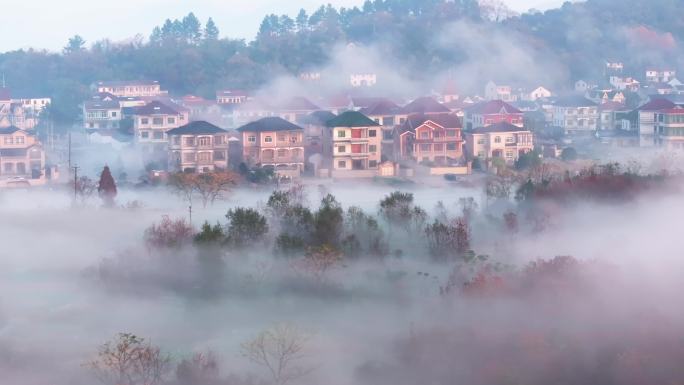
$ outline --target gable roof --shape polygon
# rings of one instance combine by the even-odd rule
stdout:
[[[177,110],[165,104],[158,101],[152,101],[144,106],[138,107],[134,110],[136,115],[176,115],[180,113]]]
[[[399,114],[403,111],[400,106],[388,99],[385,99],[378,101],[368,107],[362,109],[359,111],[368,116],[387,115],[391,115]]]
[[[7,135],[12,134],[20,130],[18,127],[14,126],[8,126],[10,127],[0,128],[0,135]]]
[[[462,128],[462,122],[460,118],[454,114],[448,113],[440,113],[438,114],[415,114],[409,115],[404,123],[400,128],[400,132],[412,131],[419,127],[428,121],[431,121],[439,125],[444,128]]]
[[[510,104],[505,102],[501,100],[492,100],[478,103],[468,108],[468,112],[472,114],[484,115],[497,114],[520,114],[523,112]]]
[[[422,97],[415,100],[403,107],[403,111],[406,113],[435,113],[450,112],[449,108],[443,105],[438,102],[433,98],[429,97]]]
[[[513,125],[507,122],[500,122],[488,126],[482,127],[478,127],[470,131],[475,134],[493,133],[500,132],[513,132],[528,131],[527,129]]]
[[[326,125],[327,122],[335,118],[337,115],[329,111],[325,110],[321,110],[319,111],[315,111],[308,115],[300,119],[299,119],[298,123],[302,124],[321,125]]]
[[[84,108],[88,110],[109,109],[120,109],[120,104],[118,100],[92,100],[84,102]]]
[[[276,131],[280,131],[303,130],[301,127],[279,117],[267,117],[259,120],[248,123],[236,129],[241,132],[255,132]]]
[[[594,102],[581,95],[571,95],[569,96],[562,97],[556,100],[555,105],[562,107],[592,107],[598,105]]]
[[[380,125],[363,114],[357,111],[346,111],[335,118],[328,121],[326,125],[329,127],[365,127],[378,126]]]
[[[226,133],[227,131],[205,121],[195,121],[188,124],[166,131],[170,135],[198,135],[205,134]]]
[[[651,100],[647,103],[638,108],[639,111],[656,111],[675,108],[676,107],[675,103],[667,99],[663,98],[656,98]]]

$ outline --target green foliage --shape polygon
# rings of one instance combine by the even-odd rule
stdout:
[[[577,159],[578,157],[577,151],[573,148],[571,147],[567,147],[562,150],[561,155],[561,159],[565,161],[573,161]]]
[[[117,194],[117,188],[108,166],[105,166],[100,176],[100,179],[98,185],[98,192],[100,196],[103,200],[105,206],[110,207],[114,206],[114,199]]]
[[[534,150],[529,152],[519,155],[518,159],[515,161],[515,168],[518,170],[525,170],[537,167],[537,166],[541,165],[542,161],[541,155],[539,151]]]
[[[261,241],[268,232],[269,228],[266,218],[257,211],[251,208],[240,208],[230,209],[226,215],[229,221],[227,232],[227,240],[228,244],[239,248],[252,246]]]
[[[320,207],[314,216],[314,242],[318,245],[326,245],[335,246],[339,245],[344,223],[343,210],[333,195],[329,194],[322,199]]]
[[[195,235],[194,240],[195,244],[200,245],[217,245],[223,242],[225,238],[222,226],[218,222],[213,226],[210,225],[208,221],[205,221],[202,226],[200,232]]]

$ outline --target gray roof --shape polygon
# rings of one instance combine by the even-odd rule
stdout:
[[[267,117],[244,125],[236,129],[241,132],[255,132],[278,131],[282,131],[303,130],[303,128],[292,123],[279,117]]]
[[[212,124],[205,121],[195,121],[188,124],[167,131],[167,135],[198,135],[207,134],[226,133],[227,131]]]

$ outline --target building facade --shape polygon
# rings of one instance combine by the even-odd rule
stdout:
[[[194,172],[202,173],[229,169],[229,136],[227,131],[205,121],[196,121],[167,131],[169,154],[169,170],[173,171]]]
[[[45,182],[45,154],[42,146],[36,137],[16,127],[13,126],[0,129],[0,186],[7,186],[16,185],[17,187],[42,184]]]
[[[524,123],[524,113],[518,109],[502,100],[492,100],[475,104],[465,109],[464,115],[465,121],[465,126],[466,130],[471,130],[477,127],[487,126],[501,122],[505,122],[517,126],[522,127]]]
[[[655,141],[657,146],[664,148],[668,150],[684,151],[684,108],[674,108],[658,111],[655,115]]]
[[[437,114],[431,115],[410,116],[399,134],[401,160],[411,160],[418,163],[433,164],[437,166],[449,166],[462,163],[464,141],[461,132],[462,126],[461,119],[451,114]]]
[[[95,84],[96,93],[109,93],[118,97],[154,97],[168,94],[168,92],[162,90],[158,81],[100,81]]]
[[[599,117],[597,104],[590,100],[582,96],[572,96],[559,99],[554,105],[553,114],[553,125],[562,128],[566,134],[590,134],[597,130]]]
[[[513,163],[520,155],[534,150],[534,142],[533,135],[530,131],[506,122],[502,122],[484,127],[479,127],[466,133],[466,150],[468,159],[472,159],[479,158],[483,160],[487,160],[497,158],[503,159],[508,163]]]
[[[382,159],[382,150],[381,146],[382,136],[382,130],[380,125],[358,111],[347,111],[326,123],[332,129],[333,151],[332,168],[333,176],[361,176],[366,177],[375,176]]]
[[[303,128],[279,117],[266,117],[237,128],[242,137],[243,149],[243,161],[248,165],[254,167],[272,167],[280,174],[298,174],[304,169],[305,157],[304,153],[305,145]]]

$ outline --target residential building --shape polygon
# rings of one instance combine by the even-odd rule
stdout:
[[[109,93],[118,97],[153,97],[167,95],[169,92],[161,90],[160,85],[158,81],[151,81],[140,80],[136,81],[99,81],[94,86],[97,93]]]
[[[382,134],[380,125],[358,111],[348,111],[327,122],[328,127],[332,128],[333,150],[333,164],[332,177],[374,177],[382,160],[381,145]]]
[[[471,130],[477,127],[486,126],[501,122],[506,122],[510,124],[522,127],[524,120],[524,114],[523,112],[502,100],[492,100],[475,104],[465,109],[465,126],[466,130]]]
[[[667,83],[676,78],[676,71],[672,69],[658,69],[652,68],[646,70],[645,77],[648,82],[661,83]]]
[[[500,122],[483,127],[478,127],[465,133],[466,152],[469,159],[479,158],[483,160],[489,160],[495,158],[499,158],[503,159],[508,163],[512,163],[521,155],[534,150],[534,144],[533,135],[530,131],[507,122]]]
[[[50,104],[50,98],[12,98],[10,89],[3,87],[0,90],[0,127],[7,127],[14,126],[24,130],[29,130],[34,128],[39,122],[40,114],[45,107]]]
[[[394,148],[395,138],[394,136],[395,126],[403,124],[406,121],[407,115],[402,107],[388,99],[383,99],[366,108],[362,108],[360,112],[382,126],[382,152],[388,159],[395,159]]]
[[[355,88],[366,87],[371,87],[377,84],[377,74],[373,73],[355,73],[351,74],[349,79],[351,86]]]
[[[242,126],[237,130],[242,134],[243,152],[243,160],[248,166],[272,167],[281,175],[299,176],[304,167],[305,160],[304,155],[305,145],[303,128],[279,117],[266,117]]]
[[[169,154],[169,170],[188,172],[198,172],[202,173],[228,169],[229,163],[229,136],[227,131],[205,121],[196,121],[167,131]]]
[[[216,92],[216,102],[221,105],[227,104],[232,105],[245,103],[248,99],[250,94],[245,91],[241,90],[221,90]]]
[[[320,110],[312,113],[297,122],[304,130],[305,159],[307,164],[310,165],[315,175],[319,169],[323,168],[330,169],[332,160],[332,130],[327,126],[327,122],[335,118],[337,116],[330,111]]]
[[[185,125],[188,121],[188,117],[176,109],[157,101],[153,101],[142,107],[136,108],[133,117],[134,139],[135,144],[141,149],[143,156],[144,162],[159,162],[164,164],[168,163],[168,139],[167,132],[172,129]]]
[[[629,120],[625,118],[625,115],[629,113],[629,109],[624,104],[612,101],[608,101],[598,106],[599,119],[597,125],[597,129],[601,131],[604,130],[630,130],[630,124]]]
[[[657,146],[670,150],[684,151],[684,108],[672,108],[658,111],[655,116],[655,140]]]
[[[277,104],[272,108],[276,111],[276,115],[292,123],[295,123],[303,118],[316,111],[320,111],[320,108],[305,97],[292,97],[282,102]]]
[[[590,134],[597,130],[599,117],[597,104],[583,96],[576,95],[559,98],[554,105],[553,116],[553,125],[562,128],[566,134]]]
[[[623,91],[638,92],[640,88],[640,82],[635,79],[631,77],[610,76],[609,83],[618,90]]]
[[[624,66],[623,62],[617,61],[606,61],[605,63],[605,67],[604,71],[605,75],[610,76],[623,74]]]
[[[659,111],[675,109],[678,106],[673,102],[664,98],[655,98],[638,108],[638,121],[639,141],[640,147],[653,147],[656,143],[656,139],[655,135],[656,129],[656,118]]]
[[[83,103],[83,120],[84,128],[89,131],[99,130],[118,129],[120,126],[122,118],[122,107],[117,99],[110,99],[94,98]]]
[[[548,98],[552,96],[552,92],[546,88],[542,86],[539,86],[531,91],[527,92],[522,95],[521,99],[531,101],[535,101],[539,99],[543,99]]]
[[[462,163],[464,141],[461,134],[462,122],[458,116],[451,114],[434,114],[424,115],[411,115],[399,130],[399,151],[401,160],[410,160],[420,163],[432,164],[438,166],[449,166]]]
[[[512,88],[510,86],[500,85],[495,84],[492,80],[485,85],[484,96],[485,100],[502,100],[506,102],[511,102],[516,100],[516,99],[512,92]]]
[[[46,179],[45,176],[45,154],[42,146],[35,135],[29,133],[14,126],[4,128],[0,128],[0,186],[9,187],[13,186],[22,187],[44,184]]]

